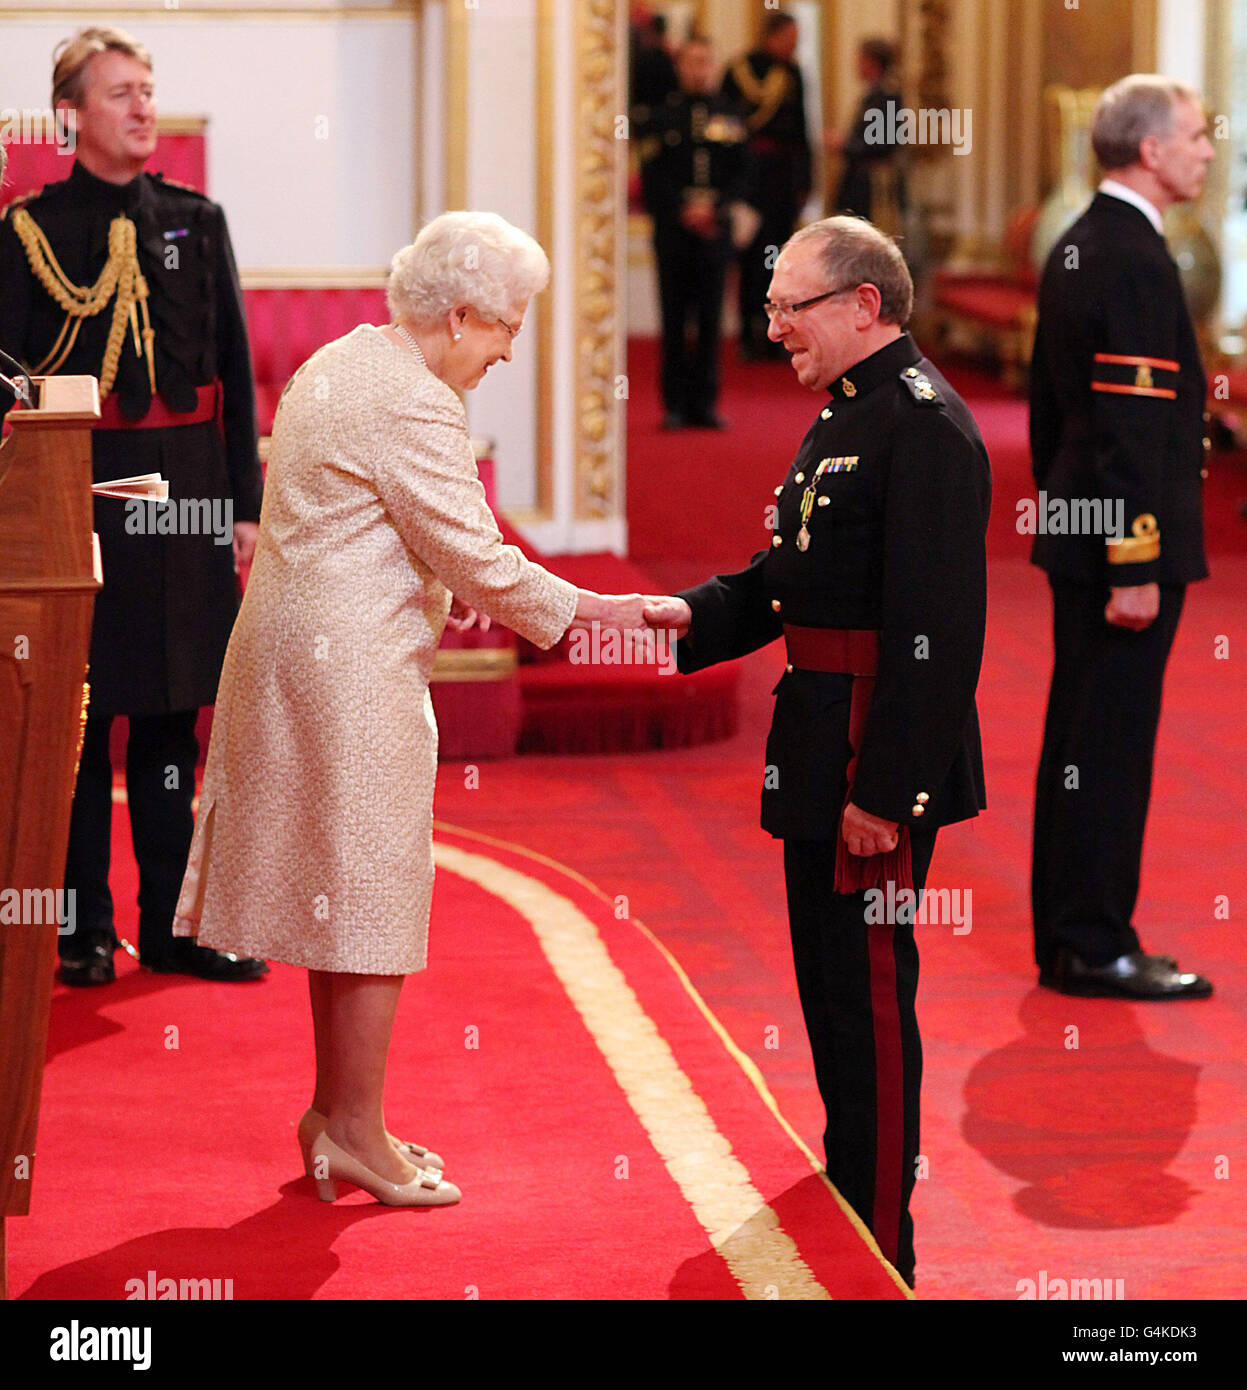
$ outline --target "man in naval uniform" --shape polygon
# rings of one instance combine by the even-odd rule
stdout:
[[[908,1210],[917,1162],[921,1047],[914,1007],[918,973],[913,911],[926,879],[938,827],[976,816],[986,802],[975,696],[986,624],[985,536],[991,489],[988,457],[970,411],[905,332],[914,296],[909,271],[892,239],[859,218],[833,217],[804,228],[787,243],[776,264],[767,305],[771,336],[785,347],[801,384],[827,397],[777,492],[773,536],[745,569],[648,604],[647,621],[676,633],[678,669],[691,672],[785,638],[789,662],[777,689],[762,796],[762,827],[783,841],[789,917],[799,991],[826,1119],[827,1173],[907,1283],[914,1279],[913,1225]]]
[[[268,970],[264,962],[240,959],[171,937],[173,912],[191,840],[198,708],[212,703],[237,606],[236,566],[251,558],[261,499],[253,388],[239,282],[223,212],[205,197],[142,171],[157,142],[150,56],[121,30],[86,29],[59,49],[53,77],[53,105],[74,134],[76,159],[68,178],[8,207],[0,226],[0,328],[6,348],[36,373],[90,374],[99,378],[102,418],[92,440],[95,481],[158,472],[168,480],[170,501],[193,500],[199,506],[161,515],[155,506],[97,497],[93,522],[100,539],[104,584],[96,597],[89,666],[90,703],[73,806],[65,887],[75,892],[77,930],[60,938],[61,978],[74,985],[112,982],[116,940],[109,883],[112,776],[108,741],[114,716],[129,716],[126,779],[133,843],[139,871],[138,956],[147,968],[229,981],[254,978]],[[183,533],[163,534],[172,515]]]
[[[695,37],[688,40],[678,54],[679,90],[651,110],[640,127],[642,195],[652,220],[662,319],[661,388],[665,411],[664,428],[724,427],[716,411],[719,389],[719,359],[724,288],[732,251],[732,210],[747,198],[750,167],[745,127],[736,108],[712,92],[713,52],[708,39]],[[690,316],[695,330],[691,346],[686,337]]]
[[[1055,660],[1036,792],[1032,877],[1034,944],[1041,985],[1069,994],[1152,1000],[1209,996],[1210,981],[1179,969],[1171,957],[1145,953],[1133,924],[1164,674],[1188,583],[1206,577],[1202,516],[1205,378],[1179,275],[1164,241],[1161,218],[1167,207],[1199,196],[1213,151],[1198,93],[1162,77],[1135,75],[1106,90],[1093,116],[1092,145],[1107,175],[1089,209],[1059,238],[1042,275],[1032,372],[1030,429],[1034,473],[1043,513],[1062,505],[1071,523],[1037,533],[1031,559],[1047,572],[1053,593]],[[1080,511],[1091,525],[1073,525]]]
[[[755,162],[756,202],[763,218],[752,241],[741,250],[739,260],[739,299],[741,352],[746,359],[783,354],[768,336],[763,306],[774,261],[768,248],[780,248],[791,234],[812,187],[812,158],[806,122],[804,85],[801,70],[794,60],[799,34],[793,16],[781,11],[766,15],[758,47],[734,60],[724,76],[721,92],[726,100],[744,107],[750,150]]]

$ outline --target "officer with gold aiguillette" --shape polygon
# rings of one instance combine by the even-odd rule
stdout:
[[[678,53],[679,90],[645,113],[633,132],[640,138],[642,193],[645,206],[652,218],[662,323],[660,383],[665,412],[664,428],[722,428],[725,423],[717,414],[722,310],[726,277],[732,255],[734,222],[751,232],[759,219],[749,206],[751,165],[746,147],[746,129],[735,106],[712,93],[713,53],[708,39],[693,36]],[[691,317],[693,337],[687,340]]]
[[[8,207],[0,224],[0,339],[34,374],[91,374],[99,379],[102,419],[93,436],[92,463],[96,482],[159,472],[168,482],[171,508],[98,497],[93,510],[105,581],[95,600],[88,677],[90,700],[71,820],[65,887],[75,892],[76,930],[59,938],[61,979],[77,986],[112,982],[116,940],[109,879],[112,772],[108,741],[115,716],[129,716],[126,783],[139,886],[138,953],[146,968],[219,980],[254,979],[268,967],[172,938],[172,918],[192,835],[198,708],[212,703],[238,603],[236,568],[253,549],[262,494],[251,370],[238,276],[222,209],[202,195],[142,171],[157,143],[151,59],[141,44],[117,29],[90,28],[59,47],[53,77],[53,103],[63,128],[72,129],[76,158],[68,178]]]
[[[720,90],[725,99],[740,103],[744,111],[751,155],[755,163],[756,203],[762,216],[752,238],[740,245],[738,290],[741,355],[746,360],[783,356],[783,351],[768,338],[763,306],[776,253],[793,232],[813,183],[813,159],[807,128],[804,79],[795,58],[799,36],[796,20],[791,14],[767,6],[757,46],[728,65]]]

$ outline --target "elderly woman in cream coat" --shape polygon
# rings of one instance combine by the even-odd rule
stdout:
[[[324,1200],[334,1200],[337,1181],[350,1182],[390,1205],[443,1205],[460,1199],[437,1153],[387,1133],[381,1107],[387,1051],[403,976],[423,969],[433,880],[432,813],[438,739],[428,684],[443,627],[496,618],[546,649],[575,624],[643,628],[641,596],[602,596],[572,587],[503,543],[477,474],[458,391],[475,389],[489,369],[510,359],[530,298],[549,281],[549,261],[535,241],[494,214],[458,212],[440,215],[394,258],[388,298],[393,324],[360,327],[317,352],[291,379],[276,414],[254,565],[223,668],[192,849],[174,929],[221,950],[282,961],[308,969],[316,1051],[316,1093],[298,1128],[305,1166]]]

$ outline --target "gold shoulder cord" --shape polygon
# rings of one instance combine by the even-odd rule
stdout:
[[[787,69],[781,64],[775,63],[761,82],[756,78],[746,56],[742,56],[733,66],[732,71],[738,85],[746,100],[756,108],[747,119],[746,123],[751,131],[760,130],[769,123],[788,94],[789,76]]]
[[[101,400],[107,397],[115,381],[127,320],[132,331],[136,354],[145,356],[153,395],[156,389],[153,345],[154,335],[147,310],[148,288],[137,259],[137,234],[133,221],[119,214],[109,227],[109,253],[106,265],[93,287],[76,286],[58,264],[47,238],[25,208],[17,208],[9,217],[22,244],[34,275],[67,315],[62,330],[46,359],[32,370],[37,375],[55,373],[71,352],[83,319],[100,314],[116,292],[116,300],[99,380]]]

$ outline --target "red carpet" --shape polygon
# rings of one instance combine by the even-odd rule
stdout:
[[[549,861],[444,826],[437,835],[442,864],[433,914],[430,970],[407,984],[391,1055],[390,1125],[441,1149],[465,1200],[449,1210],[390,1211],[361,1194],[324,1206],[301,1175],[292,1126],[309,1098],[310,1035],[304,972],[277,965],[266,981],[231,988],[145,975],[125,959],[117,987],[86,992],[57,989],[46,1079],[35,1212],[13,1230],[11,1276],[14,1293],[31,1298],[115,1299],[158,1279],[219,1280],[237,1298],[576,1298],[905,1297],[893,1274],[858,1232],[793,1136],[787,1134],[660,947],[608,897]],[[90,1153],[91,1193],[81,1190],[84,1153]],[[125,818],[117,816],[117,850],[124,861]],[[134,890],[132,875],[117,875],[118,896]]]
[[[235,1278],[237,1297],[256,1292],[335,1298],[396,1293],[572,1296],[739,1297],[743,1288],[620,1087],[526,922],[482,888],[446,871],[436,894],[429,971],[407,987],[391,1068],[390,1119],[412,1137],[440,1145],[466,1195],[459,1209],[415,1213],[315,1202],[299,1172],[292,1125],[307,1100],[311,1060],[302,977],[280,966],[259,986],[221,987],[128,973],[112,990],[57,994],[32,1215],[10,1224],[11,1283],[15,1294],[123,1297],[125,1279],[156,1271]],[[1022,1280],[1122,1279],[1126,1299],[1240,1297],[1247,1198],[1236,1176],[1247,1134],[1247,978],[1239,921],[1247,895],[1240,830],[1247,788],[1241,652],[1247,649],[1247,563],[1232,503],[1245,487],[1240,462],[1216,458],[1208,493],[1214,579],[1191,589],[1169,672],[1138,923],[1146,943],[1213,977],[1217,995],[1205,1003],[1140,1006],[1066,999],[1035,986],[1027,897],[1031,800],[1050,657],[1048,598],[1011,523],[1027,479],[1024,407],[972,372],[955,374],[985,430],[996,474],[989,631],[980,693],[990,808],[977,822],[942,834],[929,884],[973,889],[972,931],[922,928],[923,1172],[915,1197],[919,1297],[1017,1299]],[[814,1278],[841,1297],[872,1275],[808,1165],[634,920],[639,918],[672,953],[807,1146],[816,1151],[823,1124],[791,973],[779,846],[757,828],[758,781],[779,651],[742,662],[740,732],[722,744],[629,757],[530,757],[441,771],[437,813],[445,820],[549,856],[593,881],[609,905],[559,872],[502,850],[498,856],[581,906],[714,1123]],[[727,369],[728,434],[661,436],[644,366],[653,348],[633,344],[629,497],[638,562],[673,587],[746,559],[762,529],[762,508],[808,422],[813,399],[776,368]],[[118,927],[134,931],[129,855],[118,831]],[[758,1222],[745,1218],[718,1247],[749,1247]],[[417,1221],[419,1258],[394,1252]],[[447,843],[476,853],[478,842],[448,834]],[[480,1028],[480,1050],[463,1047],[470,1026]]]

